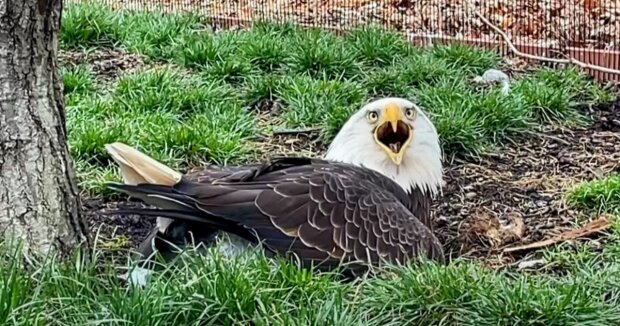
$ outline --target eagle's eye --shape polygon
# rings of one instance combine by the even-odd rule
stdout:
[[[378,120],[378,116],[377,112],[373,111],[369,111],[367,115],[368,120],[372,123],[374,123]]]
[[[406,117],[409,119],[414,119],[416,115],[416,111],[412,108],[408,108],[406,111]]]

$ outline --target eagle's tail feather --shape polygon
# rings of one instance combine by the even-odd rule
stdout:
[[[116,209],[109,211],[104,211],[100,214],[105,215],[129,215],[152,216],[164,216],[171,219],[177,220],[181,220],[191,222],[195,222],[209,224],[214,224],[211,226],[219,226],[219,223],[212,222],[212,219],[204,219],[197,216],[193,214],[177,210],[171,209],[141,208],[122,208],[120,209]]]
[[[227,219],[207,214],[199,209],[185,196],[174,192],[171,187],[162,185],[146,184],[130,185],[111,182],[107,184],[110,188],[118,190],[127,194],[132,197],[137,198],[145,203],[157,207],[155,208],[144,207],[138,208],[128,208],[116,209],[106,213],[116,215],[120,214],[125,215],[157,216],[172,220],[179,220],[189,222],[195,222],[226,231],[236,228],[236,222]]]
[[[105,147],[116,163],[119,165],[124,183],[133,185],[141,183],[161,184],[170,186],[175,184],[180,181],[182,174],[159,162],[134,148],[120,142],[116,142],[111,144],[106,144]]]

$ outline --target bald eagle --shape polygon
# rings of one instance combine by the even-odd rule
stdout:
[[[324,158],[289,157],[277,158],[258,164],[228,168],[209,168],[183,175],[129,146],[117,142],[105,146],[120,168],[124,183],[109,183],[110,188],[116,189],[155,207],[124,210],[125,213],[158,216],[158,235],[169,236],[175,222],[182,223],[181,232],[212,233],[213,229],[233,234],[254,243],[260,243],[271,254],[295,255],[303,265],[328,269],[345,264],[349,269],[364,270],[389,264],[402,264],[410,259],[423,256],[430,260],[444,261],[442,245],[433,233],[430,209],[431,197],[439,191],[442,183],[441,151],[437,131],[427,116],[414,102],[401,98],[384,98],[367,103],[347,121],[332,141]]]

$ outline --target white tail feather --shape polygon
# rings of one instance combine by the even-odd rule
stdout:
[[[114,143],[105,145],[106,149],[120,168],[122,177],[124,183],[134,185],[141,183],[148,183],[172,186],[180,181],[182,174],[157,161],[136,149],[122,143],[116,142]],[[172,219],[157,217],[157,226],[160,232],[165,232],[168,226],[172,223]]]
[[[157,161],[134,148],[119,142],[105,145],[105,147],[120,168],[124,183],[134,185],[138,183],[146,183],[166,185],[171,186],[180,181],[182,174]]]

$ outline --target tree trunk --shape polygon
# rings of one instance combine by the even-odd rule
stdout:
[[[0,241],[18,238],[29,252],[45,254],[54,249],[65,253],[81,242],[86,241],[87,228],[81,217],[79,195],[67,141],[63,90],[57,59],[58,37],[62,7],[62,0],[0,0]]]

